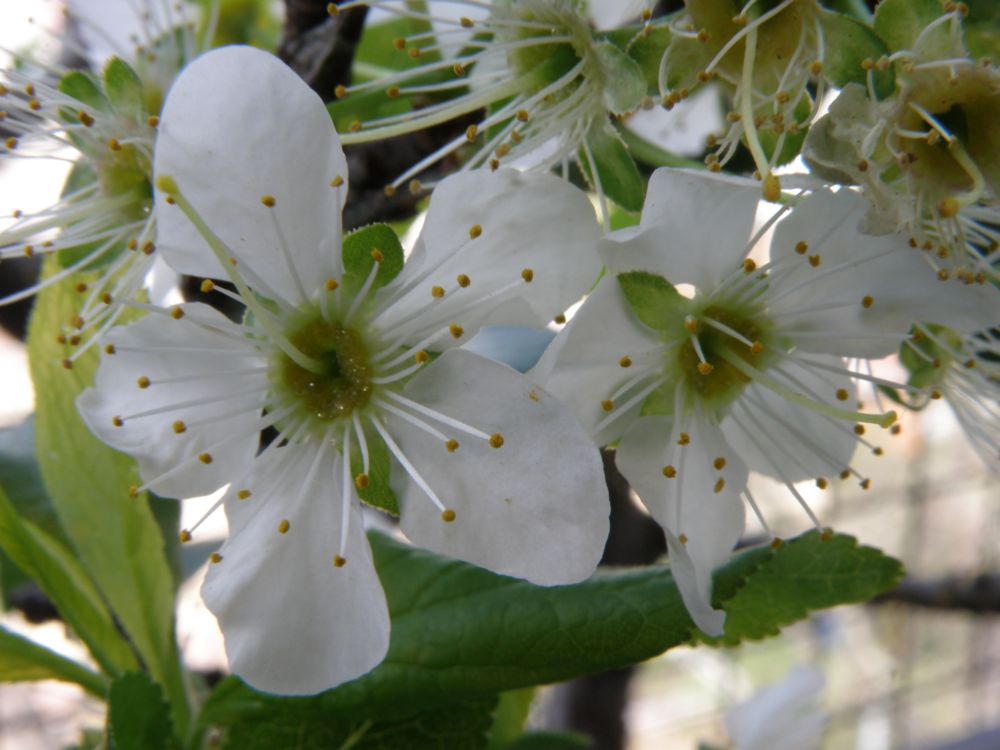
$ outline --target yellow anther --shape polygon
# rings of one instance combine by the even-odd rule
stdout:
[[[684,320],[683,325],[686,331],[692,334],[696,334],[699,330],[699,325],[697,320],[693,316],[687,315]]]
[[[489,443],[492,448],[498,449],[504,445],[504,440],[503,436],[499,433],[493,433],[489,438]]]
[[[155,244],[151,241],[146,241],[141,247],[142,252],[147,255],[151,255],[155,250]]]
[[[823,64],[819,61],[813,61],[809,66],[809,70],[812,75],[817,76],[821,74],[823,69]]]
[[[754,260],[748,258],[743,261],[743,268],[746,273],[751,273],[756,270],[757,266]]]
[[[781,186],[779,178],[771,172],[764,179],[762,185],[762,194],[765,200],[769,202],[775,203],[779,201],[781,197]]]
[[[725,486],[725,479],[721,477],[716,481],[713,490],[715,494],[719,494],[723,490]]]
[[[400,92],[400,88],[397,86],[391,86],[386,89],[386,95],[391,98],[399,97]]]
[[[456,62],[452,67],[453,72],[456,77],[464,77],[466,74],[466,70],[464,66],[460,63]]]
[[[784,542],[781,538],[775,537],[772,541],[770,545],[771,549],[776,550],[780,549],[783,546]]]
[[[860,436],[865,434],[865,429],[864,425],[860,424],[856,424],[853,429],[854,433]]]
[[[866,490],[870,489],[871,483],[871,482],[870,478],[864,478],[860,483],[861,488],[865,490]]]
[[[346,563],[346,559],[339,555],[334,555],[333,559],[333,563],[334,567],[339,568],[343,567]]]
[[[184,543],[190,542],[192,537],[190,531],[184,529],[179,532],[179,542]]]
[[[601,407],[604,411],[609,412],[614,409],[614,405],[613,400],[607,399],[601,401]]]
[[[357,488],[362,490],[368,488],[370,481],[369,475],[363,473],[359,473],[355,478],[355,484]]]
[[[697,38],[698,42],[702,43],[706,43],[710,40],[711,36],[707,30],[701,29],[697,34]]]
[[[865,295],[862,299],[861,303],[863,308],[867,309],[871,307],[874,303],[873,297],[869,295]]]
[[[633,363],[629,356],[623,356],[619,361],[619,366],[623,368],[629,368]]]
[[[856,166],[859,171],[863,172],[867,172],[869,168],[869,164],[867,160],[862,159],[857,162]]]
[[[147,118],[147,125],[152,128],[157,128],[160,122],[159,117],[154,115]]]
[[[686,545],[688,541],[688,539],[687,535],[682,533],[678,536],[678,540],[682,545]]]
[[[174,320],[178,320],[184,317],[185,314],[183,309],[179,306],[175,306],[171,311],[170,315]]]
[[[445,509],[441,514],[441,518],[443,522],[447,523],[451,523],[455,521],[456,517],[455,511],[450,509]]]
[[[881,456],[884,454],[884,450],[879,446],[876,446],[873,450],[873,454],[876,456]]]
[[[201,283],[200,287],[200,291],[205,294],[207,294],[213,291],[215,287],[215,285],[213,281],[209,279],[204,279]]]
[[[151,383],[150,379],[146,376],[140,376],[136,382],[137,386],[141,389],[145,389],[149,387]]]
[[[134,485],[129,487],[127,494],[129,498],[134,499],[138,497],[139,493],[139,488]]]
[[[406,44],[405,39],[401,37],[398,37],[393,40],[393,47],[399,51],[405,50]]]
[[[268,195],[263,195],[260,200],[263,205],[269,208],[273,208],[276,204],[276,200],[274,196]]]
[[[849,392],[845,389],[841,388],[836,390],[836,398],[840,401],[847,401],[849,398]]]
[[[328,279],[325,283],[324,287],[325,287],[326,291],[330,292],[334,291],[339,287],[339,283],[334,279]]]
[[[700,362],[697,366],[697,370],[702,376],[706,376],[710,374],[714,369],[713,365],[707,362]]]
[[[58,334],[56,338],[56,342],[62,345],[64,345],[67,343],[67,339],[65,335],[61,333],[59,334]]]
[[[675,478],[677,474],[677,471],[675,467],[671,465],[663,466],[662,473],[666,478]]]
[[[210,559],[211,563],[216,564],[220,563],[223,558],[219,553],[214,552],[210,554]]]
[[[470,18],[466,17],[460,17],[460,23],[463,28],[472,28],[474,24]]]
[[[814,255],[809,255],[808,260],[809,264],[813,267],[818,267],[821,263],[821,256],[818,254]]]
[[[384,260],[384,254],[378,249],[376,248],[371,251],[371,257],[375,263],[382,263]]]
[[[452,337],[459,340],[464,333],[464,329],[460,326],[456,324],[449,325],[449,331]]]
[[[24,246],[23,251],[24,256],[30,258],[34,256],[34,247],[30,244]]]
[[[961,206],[955,198],[950,196],[941,200],[937,205],[938,214],[943,218],[948,219],[953,218],[959,211]]]
[[[471,281],[467,275],[463,274],[460,274],[455,278],[460,288],[466,288],[470,285]]]
[[[332,2],[327,4],[326,8],[327,12],[330,16],[338,16],[340,12],[338,6]]]
[[[819,489],[823,490],[827,489],[828,485],[828,481],[822,477],[816,478],[816,485]]]
[[[82,110],[78,112],[78,118],[81,123],[86,127],[92,127],[95,122],[94,118],[86,112]]]
[[[112,138],[107,141],[108,148],[113,151],[120,151],[122,147],[119,141],[115,138]]]
[[[430,358],[428,353],[423,350],[418,350],[414,355],[414,360],[419,364],[424,364],[428,362]]]
[[[107,355],[114,355],[117,351],[115,346],[113,344],[109,344],[105,346],[104,350]]]
[[[16,149],[18,145],[19,141],[16,137],[11,136],[5,139],[5,144],[7,149],[12,150]]]
[[[683,446],[689,445],[691,441],[689,434],[685,432],[681,432],[678,439],[677,444]]]
[[[846,480],[850,478],[851,474],[850,470],[846,469],[839,474],[841,480]]]
[[[795,252],[800,255],[805,255],[808,251],[808,244],[804,241],[798,241],[795,246]]]
[[[362,124],[360,120],[353,120],[349,126],[349,130],[354,133],[360,132],[362,128]]]
[[[497,159],[503,158],[508,155],[511,149],[510,144],[502,143],[495,151],[495,155]]]
[[[832,538],[834,533],[832,529],[827,527],[822,530],[820,537],[820,541],[828,541]]]
[[[111,419],[113,426],[118,427],[122,427],[124,423],[123,419],[119,416],[115,416]]]
[[[172,423],[172,428],[175,434],[182,434],[186,432],[187,428],[185,422],[181,420],[178,420]]]
[[[718,471],[721,471],[726,465],[726,459],[720,456],[715,459],[713,463],[714,468]]]
[[[408,56],[412,59],[418,59],[421,54],[421,50],[416,47],[411,47],[408,51]]]
[[[128,250],[132,251],[136,251],[138,248],[138,243],[136,239],[130,239],[126,246]]]
[[[452,439],[448,439],[445,444],[446,450],[450,453],[454,453],[459,447],[459,441]]]
[[[84,327],[84,319],[79,315],[74,315],[71,319],[71,325],[75,328],[79,330]]]
[[[78,282],[74,288],[77,293],[81,293],[86,292],[87,288],[88,288],[87,284],[83,282]]]
[[[940,281],[947,281],[950,277],[950,272],[946,269],[943,268],[938,270],[937,276]]]
[[[523,123],[528,121],[529,117],[528,111],[524,109],[521,109],[516,112],[515,116],[517,120]]]
[[[205,452],[198,455],[198,459],[201,463],[205,465],[210,465],[213,461],[213,456],[209,453]]]
[[[68,341],[69,345],[73,346],[77,346],[81,340],[81,335],[75,334],[69,337]]]
[[[566,318],[564,314],[560,313],[554,317],[553,322],[557,324],[562,325],[566,323]]]
[[[282,534],[286,534],[290,528],[290,523],[287,519],[283,519],[278,526],[278,532]]]
[[[343,177],[338,175],[331,180],[330,185],[333,188],[337,188],[343,185],[344,181]]]
[[[527,283],[532,283],[534,276],[534,271],[529,268],[524,268],[521,273],[521,278]]]
[[[470,239],[475,239],[482,235],[482,228],[480,224],[476,224],[469,228],[469,235]]]
[[[245,500],[251,497],[252,493],[249,489],[240,489],[236,494],[238,500]]]
[[[900,424],[893,424],[890,429],[890,434],[894,436],[901,434],[902,428]]]
[[[942,398],[942,396],[941,392],[937,390],[933,390],[930,395],[930,399],[938,400]]]
[[[433,286],[431,289],[431,294],[433,298],[439,299],[445,297],[445,291],[443,287],[437,286]]]
[[[495,158],[491,158],[489,162],[489,166],[491,171],[496,172],[500,165],[500,161]]]
[[[475,140],[478,134],[478,128],[475,124],[467,126],[469,127],[466,130],[466,137],[467,141],[471,142]]]

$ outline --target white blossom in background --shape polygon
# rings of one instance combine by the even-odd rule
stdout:
[[[785,484],[817,526],[822,526],[793,484],[810,478],[824,489],[832,479],[856,477],[866,489],[870,481],[850,465],[858,444],[882,450],[868,441],[866,425],[890,426],[896,414],[856,411],[855,380],[883,383],[862,367],[848,367],[843,357],[865,360],[894,353],[915,322],[930,321],[973,332],[1000,321],[1000,298],[991,290],[940,279],[900,235],[864,236],[855,229],[867,203],[855,192],[815,193],[777,217],[768,264],[759,267],[746,256],[764,230],[754,234],[753,224],[760,194],[758,183],[736,178],[662,168],[651,177],[640,226],[611,234],[601,249],[608,272],[532,371],[551,391],[572,406],[598,445],[617,442],[616,463],[665,531],[674,574],[693,619],[707,634],[721,634],[725,616],[710,605],[711,571],[728,558],[744,527],[743,499],[757,510],[747,487],[748,469],[766,474]],[[694,297],[683,297],[672,284],[691,284]]]
[[[799,665],[792,668],[782,680],[759,691],[749,699],[733,706],[725,714],[725,725],[734,750],[814,750],[819,749],[828,715],[818,707],[825,684],[825,677],[820,669]]]
[[[597,219],[586,195],[553,176],[481,171],[449,177],[438,186],[416,246],[402,271],[387,284],[381,275],[389,255],[372,248],[366,274],[358,278],[342,261],[340,211],[347,194],[346,160],[322,102],[293,72],[268,54],[239,46],[206,54],[181,75],[166,102],[156,152],[160,252],[180,272],[232,281],[235,294],[206,280],[203,287],[236,298],[248,308],[244,322],[234,323],[202,304],[188,304],[152,313],[135,324],[110,330],[95,385],[78,400],[84,417],[98,437],[137,458],[145,487],[167,496],[193,496],[230,484],[223,498],[231,535],[214,559],[202,595],[220,621],[232,670],[260,690],[296,694],[314,693],[359,676],[381,661],[388,645],[389,618],[363,529],[358,496],[381,482],[396,491],[402,531],[412,540],[435,551],[544,585],[576,582],[590,575],[603,552],[609,509],[600,456],[572,413],[525,375],[460,348],[486,322],[539,325],[576,300],[599,273]],[[278,435],[258,454],[259,431],[270,426]]]
[[[78,50],[70,40],[70,50],[91,59],[95,73],[65,69],[57,63],[37,64],[29,59],[0,72],[0,122],[10,134],[0,146],[0,161],[49,159],[71,163],[71,170],[59,201],[43,209],[27,213],[14,206],[1,207],[11,222],[0,232],[0,258],[4,261],[50,253],[58,254],[61,269],[43,282],[0,300],[1,305],[31,296],[41,288],[83,270],[100,271],[98,283],[79,283],[80,311],[65,323],[60,336],[69,346],[64,363],[68,368],[96,337],[91,335],[112,326],[120,308],[118,302],[136,297],[153,265],[155,222],[151,182],[153,144],[165,90],[183,65],[201,51],[203,44],[188,16],[168,2],[93,2],[74,0],[66,8],[66,22],[75,24],[87,46]]]

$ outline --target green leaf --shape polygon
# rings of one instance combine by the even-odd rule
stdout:
[[[0,682],[14,682],[46,680],[51,679],[78,684],[89,693],[101,699],[105,697],[107,690],[107,681],[101,676],[80,665],[41,646],[29,639],[14,633],[0,626]]]
[[[668,23],[660,23],[646,27],[633,27],[611,30],[602,35],[606,40],[620,49],[637,65],[645,81],[647,91],[654,95],[658,93],[658,74],[660,63],[672,38]]]
[[[118,631],[97,590],[70,550],[60,542],[20,516],[0,487],[0,547],[22,571],[35,581],[55,605],[63,619],[87,645],[95,659],[105,672],[114,675],[137,666],[134,656]]]
[[[207,705],[203,718],[225,728],[222,750],[327,750],[341,748],[356,750],[394,750],[405,747],[409,750],[482,750],[486,745],[486,731],[490,726],[491,712],[496,701],[492,696],[444,704],[402,719],[379,719],[362,712],[354,716],[326,714],[318,698],[292,700],[261,696],[261,703],[252,710],[220,713],[212,710],[222,705],[217,697],[241,685],[231,678],[220,684]]]
[[[108,723],[115,750],[164,750],[171,746],[172,726],[169,713],[169,706],[164,699],[162,688],[151,680],[145,673],[133,672],[120,677],[111,685],[109,700]]]
[[[828,608],[841,603],[865,601],[896,586],[904,572],[899,562],[870,547],[859,546],[853,537],[838,534],[824,540],[819,531],[813,531],[784,544],[770,560],[760,565],[742,588],[720,603],[727,612],[725,635],[714,642],[732,646],[746,639],[755,640],[778,634],[780,628],[805,618],[810,611]]]
[[[831,11],[821,11],[819,15],[824,37],[823,75],[841,89],[850,82],[866,84],[867,74],[861,63],[866,60],[873,62],[890,52],[884,42],[869,27],[850,17]],[[878,98],[885,98],[893,93],[895,83],[893,69],[890,67],[883,71],[873,70],[874,88]]]
[[[633,570],[602,570],[588,581],[572,586],[539,587],[407,546],[379,534],[369,534],[376,564],[387,597],[392,623],[391,647],[383,663],[365,676],[311,699],[281,699],[256,693],[235,679],[226,682],[206,702],[204,722],[230,723],[279,710],[320,711],[325,717],[405,717],[446,702],[564,680],[637,663],[691,640],[696,632],[667,567],[659,566]],[[870,548],[858,547],[853,538],[836,536],[825,542],[812,532],[775,550],[765,547],[744,552],[715,573],[715,596],[731,617],[731,638],[758,637],[808,615],[809,610],[868,599],[892,586],[901,574],[899,563]],[[759,580],[749,596],[739,594]]]
[[[36,397],[36,432],[39,463],[46,486],[65,531],[84,566],[127,633],[151,675],[165,686],[175,712],[175,722],[183,733],[188,707],[173,634],[173,603],[171,574],[163,553],[164,543],[144,493],[130,499],[129,488],[139,483],[133,461],[93,438],[76,411],[75,397],[92,382],[98,359],[96,346],[75,361],[72,371],[59,366],[66,353],[55,336],[78,311],[74,284],[94,280],[83,273],[49,287],[37,295],[27,342]],[[48,258],[42,272],[49,276],[59,268],[55,259]]]
[[[344,237],[342,254],[345,272],[344,277],[345,283],[357,290],[363,285],[375,263],[375,253],[381,253],[382,259],[371,290],[377,289],[389,283],[402,271],[404,260],[402,247],[396,234],[388,224],[372,224],[349,233]]]
[[[110,105],[100,86],[91,75],[77,71],[72,71],[61,78],[58,85],[59,91],[73,98],[97,111],[106,111],[110,109]]]
[[[590,748],[592,744],[592,738],[582,733],[568,732],[532,732],[524,734],[504,749],[507,750],[575,750],[579,748]]]
[[[647,86],[643,72],[635,61],[622,51],[609,42],[603,42],[594,46],[593,50],[604,74],[604,103],[608,110],[615,115],[622,115],[633,112],[641,106],[646,95]]]
[[[619,273],[617,279],[620,287],[633,312],[642,323],[655,331],[664,332],[676,330],[678,322],[682,320],[689,303],[667,280],[658,275],[643,271]]]
[[[128,118],[138,121],[144,113],[143,86],[139,77],[129,65],[117,57],[113,57],[107,64],[104,71],[104,90],[111,103],[120,113]]]
[[[970,11],[963,24],[966,33],[965,38],[971,57],[976,58],[989,58],[995,66],[1000,60],[1000,4],[993,0],[964,0]]]
[[[913,50],[914,44],[926,26],[942,15],[941,3],[937,0],[882,0],[875,11],[874,22],[874,31],[885,43],[890,51]],[[920,49],[930,52],[935,51],[944,51],[949,48],[947,27],[943,26],[938,32],[932,32],[933,39],[926,38]],[[928,42],[930,47],[925,47]]]
[[[384,440],[376,434],[371,434],[371,430],[365,428],[365,434],[369,455],[368,484],[364,487],[356,486],[358,496],[365,503],[395,517],[399,516],[398,500],[390,482],[391,465],[389,449]],[[351,454],[351,472],[356,477],[363,473],[363,463],[360,450],[355,448]]]
[[[594,191],[602,192],[626,211],[637,212],[641,211],[645,196],[646,181],[639,172],[627,148],[610,124],[602,123],[592,127],[585,141],[586,148],[581,147],[578,154],[578,159],[582,172]],[[592,171],[591,158],[600,183],[600,191]]]

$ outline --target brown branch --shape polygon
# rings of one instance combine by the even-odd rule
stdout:
[[[368,8],[361,7],[332,16],[328,13],[326,0],[286,0],[286,17],[283,35],[278,51],[278,56],[300,75],[306,83],[326,101],[332,100],[336,85],[350,83],[351,69],[356,47],[361,37]]]
[[[950,576],[934,579],[905,578],[898,587],[875,599],[873,603],[898,602],[928,608],[947,610],[962,610],[978,614],[991,614],[1000,613],[1000,573],[984,573],[974,577]]]

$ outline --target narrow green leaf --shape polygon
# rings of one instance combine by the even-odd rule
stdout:
[[[109,700],[108,723],[115,750],[164,750],[171,746],[172,728],[168,705],[164,699],[162,688],[151,680],[145,673],[133,672],[118,678],[111,686]]]
[[[578,159],[582,171],[590,186],[597,190],[597,182],[594,178],[591,159],[600,183],[600,189],[605,195],[627,211],[634,212],[641,211],[645,196],[646,181],[639,172],[627,148],[610,124],[603,123],[593,127],[587,136],[586,147],[579,150]]]
[[[132,461],[94,438],[79,417],[75,404],[76,396],[92,382],[97,362],[97,346],[75,361],[72,371],[59,366],[66,353],[55,337],[77,311],[78,300],[73,286],[79,281],[93,281],[84,274],[49,287],[37,296],[29,331],[28,347],[36,398],[37,453],[45,484],[66,533],[86,569],[126,631],[153,677],[165,685],[175,712],[175,722],[183,729],[188,708],[173,633],[173,602],[171,576],[163,551],[163,541],[144,494],[130,499],[129,487],[140,483]],[[48,276],[58,268],[54,259],[45,261],[44,272]]]
[[[110,109],[110,105],[99,84],[89,74],[77,71],[72,71],[61,78],[58,85],[59,91],[77,100],[81,103],[98,111],[106,111]]]
[[[866,85],[867,73],[861,64],[867,60],[873,62],[890,52],[887,46],[871,28],[852,18],[832,11],[821,11],[819,15],[824,37],[825,54],[822,62],[824,76],[841,89],[850,82]],[[892,66],[883,71],[872,70],[877,97],[884,98],[891,95],[895,84]]]
[[[375,262],[376,253],[382,257],[372,288],[377,289],[389,283],[402,271],[404,262],[403,249],[395,232],[386,224],[373,224],[354,231],[345,236],[343,242],[342,254],[345,272],[344,276],[345,282],[356,289],[361,287],[370,273]]]
[[[670,648],[690,641],[696,632],[667,567],[657,566],[634,570],[607,570],[576,586],[539,587],[410,547],[378,534],[369,535],[378,571],[386,593],[393,625],[389,652],[383,664],[359,679],[311,699],[277,698],[256,693],[234,678],[224,683],[207,701],[202,722],[227,724],[278,711],[320,712],[327,717],[405,717],[447,702],[559,681],[641,662]],[[870,548],[858,547],[853,538],[838,536],[823,542],[817,534],[808,534],[776,550],[766,547],[744,552],[715,573],[715,596],[731,617],[731,638],[758,637],[806,616],[809,610],[867,599],[894,585],[900,573],[899,563]]]
[[[137,666],[134,656],[118,631],[97,590],[71,551],[60,542],[20,516],[0,487],[0,546],[16,565],[37,583],[57,608],[63,619],[87,645],[95,659],[106,673],[114,675]]]
[[[107,97],[120,114],[137,121],[142,117],[144,111],[142,82],[134,70],[127,63],[114,56],[106,65],[103,79],[105,92]]]
[[[89,693],[102,699],[106,696],[108,684],[105,678],[74,662],[40,645],[29,639],[14,633],[0,626],[0,682],[14,682],[46,680],[51,679],[78,684]]]
[[[655,331],[663,332],[675,330],[678,322],[682,320],[688,301],[678,293],[674,286],[661,276],[643,271],[620,273],[617,278],[620,287],[633,312],[642,323]]]

